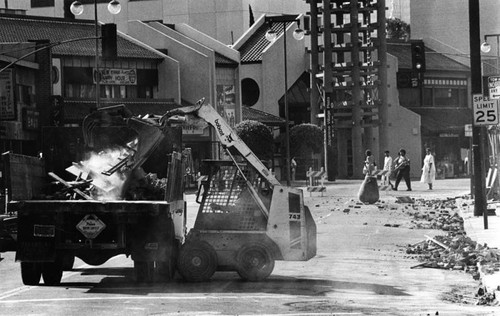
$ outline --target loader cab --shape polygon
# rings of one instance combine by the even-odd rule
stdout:
[[[233,161],[205,160],[203,163],[208,177],[199,188],[197,196],[197,201],[200,205],[194,228],[202,230],[225,230],[248,231],[266,231],[267,220],[272,194],[270,187],[266,180],[259,175],[254,168],[244,163],[235,165]]]

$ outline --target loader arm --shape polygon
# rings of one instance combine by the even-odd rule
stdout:
[[[194,105],[175,109],[168,112],[161,118],[160,122],[165,122],[168,120],[177,116],[193,115],[195,119],[202,119],[213,127],[219,139],[224,146],[228,148],[233,147],[243,156],[245,160],[253,166],[260,174],[264,178],[273,186],[280,185],[280,183],[269,170],[242,140],[220,114],[209,104],[204,104],[204,97]]]

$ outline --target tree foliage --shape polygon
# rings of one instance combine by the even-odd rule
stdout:
[[[310,156],[311,153],[318,153],[322,151],[323,145],[323,131],[316,125],[307,123],[294,126],[290,130],[290,152],[291,156],[305,157]]]
[[[411,33],[410,25],[398,18],[387,19],[386,29],[387,31],[387,38],[389,39],[408,40],[410,39],[410,31]]]
[[[237,134],[246,144],[254,153],[259,159],[263,160],[267,160],[273,158],[273,152],[274,142],[272,133],[270,129],[265,125],[257,121],[251,120],[245,120],[237,124],[236,124],[234,128]]]

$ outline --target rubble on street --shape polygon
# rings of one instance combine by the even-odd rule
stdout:
[[[456,199],[449,199],[445,200],[416,200],[408,213],[413,217],[412,228],[419,229],[438,229],[447,232],[447,234],[433,237],[425,236],[425,240],[406,247],[406,253],[416,255],[421,263],[411,268],[432,268],[458,270],[471,274],[474,280],[480,280],[482,274],[492,274],[500,270],[500,250],[495,248],[489,248],[487,244],[480,244],[468,237],[464,229],[464,221],[459,214]],[[495,293],[489,292],[481,286],[476,295],[478,299],[477,304],[499,304],[495,299]]]

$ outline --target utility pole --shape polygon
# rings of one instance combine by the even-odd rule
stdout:
[[[474,193],[474,216],[484,215],[484,228],[488,229],[487,218],[487,210],[485,188],[484,162],[483,158],[484,154],[484,138],[486,131],[484,126],[479,126],[473,125],[472,136],[472,149],[474,157],[473,161]],[[482,82],[480,46],[480,23],[479,0],[469,0],[469,25],[470,47],[470,58],[472,94],[483,94],[481,86]]]

